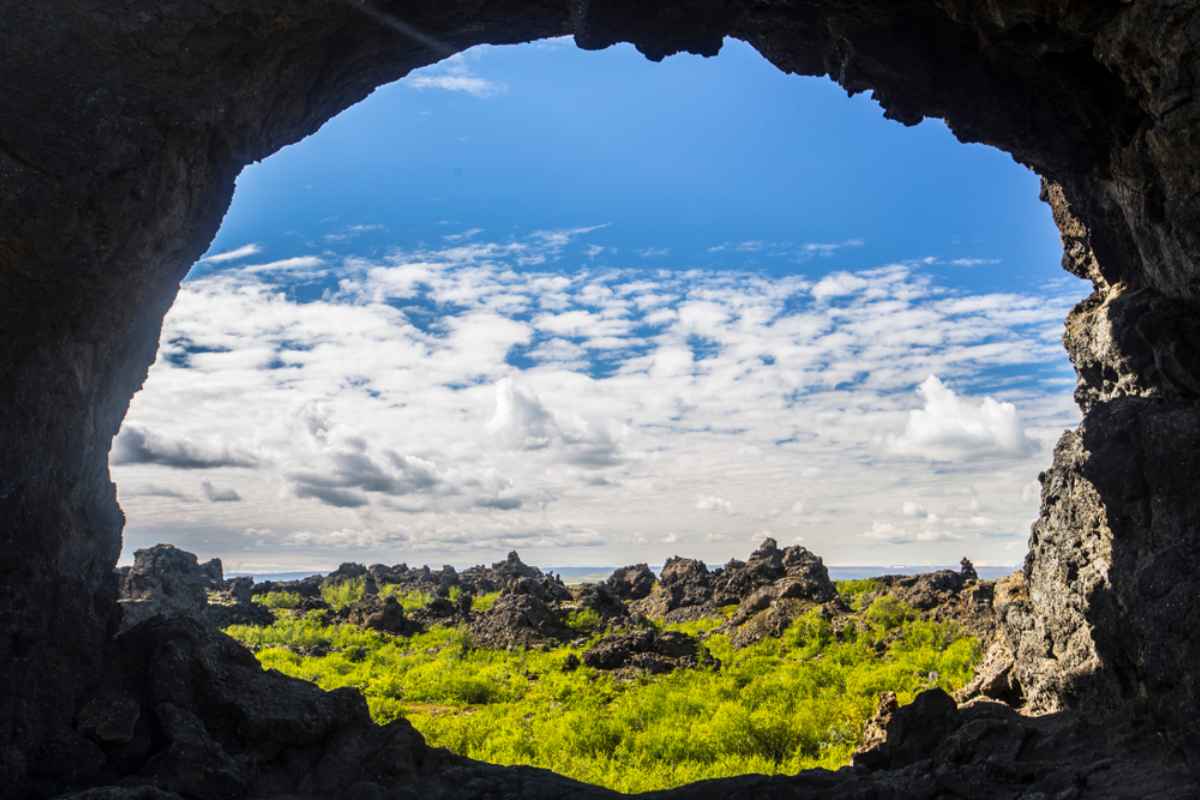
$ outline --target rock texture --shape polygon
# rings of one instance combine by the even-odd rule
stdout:
[[[905,124],[942,116],[961,140],[995,145],[1041,174],[1065,244],[1064,267],[1093,281],[1096,292],[1069,315],[1066,343],[1079,372],[1084,423],[1065,436],[1043,481],[1043,504],[1025,571],[1026,594],[1003,615],[1013,670],[1032,708],[1109,715],[1112,726],[1140,721],[1163,734],[1155,759],[1177,758],[1195,738],[1198,553],[1196,309],[1200,296],[1200,98],[1200,2],[1036,0],[668,0],[659,4],[616,0],[431,0],[330,3],[311,0],[129,2],[0,0],[0,409],[0,785],[17,798],[91,784],[150,751],[111,756],[76,730],[80,715],[107,684],[151,682],[148,663],[121,657],[115,564],[123,521],[107,471],[110,443],[155,354],[160,322],[188,268],[212,240],[241,167],[305,136],[379,85],[468,46],[570,34],[586,49],[629,40],[653,60],[681,50],[712,55],[727,34],[744,39],[785,72],[830,76],[850,91],[873,90],[888,116]],[[164,788],[188,760],[213,781],[197,796],[233,795],[255,782],[253,760],[233,768],[185,713],[156,705],[146,710],[197,735],[171,742],[160,764]],[[691,793],[734,797],[805,790],[823,796],[932,796],[909,766],[897,771],[891,792],[868,794],[873,777],[816,775],[787,781],[748,779]],[[543,777],[518,770],[487,773],[494,796],[532,794]],[[285,682],[265,675],[239,699],[255,707],[286,691]],[[1076,776],[1093,796],[1113,796],[1122,782],[1094,771]],[[1155,796],[1173,796],[1154,778],[1175,772],[1120,773]],[[143,629],[144,649],[179,640],[162,626]],[[942,794],[1016,796],[965,783]],[[485,784],[465,778],[446,784],[463,797]],[[273,753],[276,767],[315,745]],[[1066,747],[1062,759],[1096,757]],[[189,645],[179,658],[205,656]]]
[[[652,628],[642,630],[628,631],[607,636],[584,653],[581,661],[588,666],[606,670],[625,669],[660,674],[679,669],[713,665],[707,651],[700,648],[696,639],[686,634],[675,632],[661,632]]]

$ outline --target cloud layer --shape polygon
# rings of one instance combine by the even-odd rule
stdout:
[[[375,259],[303,253],[239,267],[256,249],[238,248],[222,269],[185,284],[165,323],[160,356],[114,447],[112,463],[133,533],[181,531],[246,566],[329,565],[341,558],[470,562],[513,546],[551,563],[653,561],[679,551],[722,561],[765,533],[804,543],[837,563],[949,561],[964,553],[985,562],[1016,563],[1037,498],[1028,488],[1061,429],[1074,422],[1069,373],[1058,339],[1062,316],[1074,298],[1052,293],[966,294],[939,284],[921,261],[815,275],[776,277],[751,272],[627,267],[599,240],[603,226],[584,226],[489,242],[478,229],[447,235],[444,247],[403,251]],[[639,256],[659,265],[670,252],[647,246]],[[816,256],[859,244],[852,240],[811,249]]]

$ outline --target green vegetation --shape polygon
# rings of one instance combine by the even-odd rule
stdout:
[[[495,591],[474,596],[472,604],[472,610],[480,613],[488,611],[494,606],[500,595],[500,591]]]
[[[379,587],[379,598],[394,597],[407,613],[426,607],[433,600],[432,595],[418,590],[405,590],[400,585],[390,584]]]
[[[890,595],[881,595],[872,602],[866,613],[866,618],[869,623],[885,631],[897,629],[916,617],[912,608]]]
[[[861,611],[866,596],[879,590],[882,585],[876,578],[864,578],[862,579],[848,579],[835,582],[836,589],[842,600],[855,611]]]
[[[358,578],[350,579],[327,585],[321,585],[321,595],[323,600],[336,610],[340,610],[363,599],[365,595],[365,578]]]
[[[348,625],[325,625],[320,614],[285,613],[270,627],[233,626],[228,633],[255,649],[262,665],[314,682],[327,689],[350,685],[363,691],[376,721],[407,717],[431,743],[483,761],[546,767],[578,779],[629,792],[666,788],[701,779],[749,773],[793,773],[804,768],[845,766],[882,691],[895,691],[902,703],[911,701],[917,692],[935,685],[951,691],[968,681],[979,654],[978,644],[949,625],[917,620],[910,609],[889,597],[880,597],[863,613],[844,619],[837,629],[816,610],[798,619],[784,634],[736,651],[724,634],[709,634],[703,644],[722,666],[628,679],[584,666],[564,671],[569,655],[581,656],[584,649],[565,646],[547,650],[507,651],[475,648],[462,628],[437,627],[412,637],[394,637]],[[720,625],[722,618],[662,627],[700,635]],[[577,613],[574,623],[583,631],[593,621]],[[320,645],[323,656],[303,655]]]
[[[301,605],[302,599],[301,595],[295,592],[283,591],[271,591],[254,597],[253,601],[272,609],[294,609]]]
[[[603,621],[599,613],[595,609],[587,608],[572,611],[567,614],[566,623],[568,627],[577,632],[585,634],[590,633],[602,627]]]

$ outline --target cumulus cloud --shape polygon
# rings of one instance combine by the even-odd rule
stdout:
[[[357,508],[367,505],[366,492],[394,496],[404,496],[434,491],[441,482],[433,464],[422,459],[389,451],[384,456],[384,460],[377,460],[365,451],[365,443],[354,442],[350,447],[327,454],[323,471],[291,471],[287,476],[297,497],[314,499],[332,506],[343,508]]]
[[[733,504],[730,500],[714,495],[698,495],[695,504],[695,509],[703,511],[714,511],[727,514],[735,513]]]
[[[513,449],[532,450],[548,447],[559,435],[556,422],[537,397],[526,389],[516,385],[512,378],[506,378],[496,383],[496,396],[495,411],[488,425],[489,431],[505,446]]]
[[[439,75],[415,75],[406,79],[405,83],[410,87],[420,90],[433,89],[446,91],[467,93],[477,97],[488,97],[504,92],[507,87],[502,83],[496,82],[479,76],[467,74],[441,74]]]
[[[910,529],[898,527],[894,523],[875,521],[870,529],[862,534],[864,539],[896,545],[904,545],[918,543],[925,544],[959,542],[964,538],[960,535],[943,529]]]
[[[150,464],[179,469],[209,469],[223,467],[255,467],[260,462],[254,456],[224,446],[159,435],[135,424],[126,423],[115,440],[110,460],[116,465]]]
[[[488,430],[497,442],[508,449],[531,451],[552,448],[556,459],[568,464],[585,468],[604,468],[620,463],[620,442],[603,422],[586,420],[578,417],[559,420],[532,391],[519,385],[511,378],[504,378],[495,384],[495,410],[488,424]]]
[[[242,499],[239,493],[232,488],[217,487],[209,481],[203,481],[202,486],[203,491],[209,502],[215,503],[238,502]]]
[[[508,88],[506,84],[476,75],[470,65],[470,61],[477,57],[479,53],[458,53],[437,64],[417,71],[405,78],[402,82],[411,88],[419,90],[436,90],[463,93],[482,98],[490,97],[506,92]]]
[[[1037,452],[1038,444],[1028,436],[1013,404],[986,397],[976,400],[958,395],[932,374],[917,388],[924,400],[923,408],[910,411],[905,430],[889,442],[889,452],[901,455],[910,455],[935,461],[956,461],[991,456],[1023,456]]]

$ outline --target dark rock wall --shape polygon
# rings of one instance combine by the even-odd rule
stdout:
[[[1026,693],[1045,709],[1069,706],[1085,695],[1155,707],[1194,702],[1196,654],[1178,632],[1194,630],[1197,605],[1193,441],[1198,437],[1195,305],[1200,298],[1200,169],[1200,107],[1193,90],[1200,72],[1200,1],[1083,0],[698,0],[646,3],[629,0],[316,0],[105,2],[97,0],[0,0],[0,470],[0,783],[18,787],[55,779],[65,745],[103,673],[116,620],[113,570],[123,522],[106,465],[111,441],[155,354],[161,321],[186,271],[213,238],[241,167],[303,137],[383,83],[473,44],[515,42],[572,32],[585,49],[631,40],[651,59],[684,49],[712,55],[725,34],[744,38],[785,72],[829,75],[851,91],[874,90],[889,117],[910,125],[927,116],[945,117],[960,139],[997,145],[1042,174],[1066,244],[1066,267],[1094,279],[1097,292],[1069,318],[1067,344],[1080,372],[1085,424],[1065,437],[1048,475],[1027,569],[1029,601],[1010,615]]]

